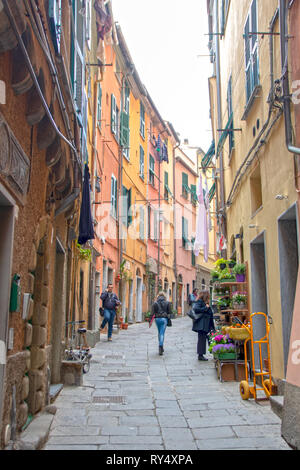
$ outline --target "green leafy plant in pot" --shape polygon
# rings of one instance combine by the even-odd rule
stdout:
[[[245,264],[236,264],[234,268],[233,267],[233,272],[236,276],[236,281],[239,282],[245,282],[245,278],[246,268]]]

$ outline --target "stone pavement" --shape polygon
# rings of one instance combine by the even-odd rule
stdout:
[[[173,320],[173,328],[166,328],[165,351],[163,356],[158,356],[157,331],[155,323],[150,329],[147,323],[131,325],[127,330],[120,330],[119,334],[113,335],[113,342],[107,342],[106,335],[101,335],[101,340],[92,350],[93,355],[90,371],[84,378],[83,387],[64,387],[54,404],[57,408],[57,412],[52,422],[49,438],[43,449],[48,450],[82,449],[91,450],[212,450],[221,449],[248,450],[291,449],[281,437],[280,430],[281,426],[280,419],[272,412],[269,402],[256,403],[252,400],[245,402],[240,398],[238,382],[222,383],[218,380],[213,359],[205,363],[197,361],[196,349],[197,335],[191,331],[191,320],[187,317]]]

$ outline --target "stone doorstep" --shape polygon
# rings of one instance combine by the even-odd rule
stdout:
[[[270,402],[272,411],[282,420],[283,416],[283,412],[284,396],[270,396]]]
[[[20,434],[15,442],[10,441],[9,445],[7,446],[6,450],[40,450],[44,446],[48,439],[52,422],[54,418],[54,411],[52,408],[51,412],[44,411],[37,415],[33,420],[28,426],[24,432]]]

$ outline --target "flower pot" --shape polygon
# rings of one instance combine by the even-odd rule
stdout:
[[[245,282],[245,274],[236,274],[236,281],[239,282]]]
[[[128,323],[123,323],[122,325],[122,329],[123,329],[127,330],[128,328]]]
[[[245,309],[246,306],[245,303],[233,303],[233,309],[238,309],[236,310]]]
[[[218,360],[231,360],[236,359],[236,353],[234,352],[230,352],[226,353],[214,353],[214,358]]]

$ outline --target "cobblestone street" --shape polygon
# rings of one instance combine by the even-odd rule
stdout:
[[[271,410],[269,403],[259,404],[252,401],[244,402],[240,399],[238,382],[221,383],[217,378],[213,360],[204,363],[197,360],[196,349],[197,335],[191,331],[191,322],[189,318],[180,318],[173,321],[173,327],[167,329],[164,356],[158,356],[156,325],[149,329],[148,324],[135,324],[113,336],[113,343],[107,342],[105,335],[101,335],[101,340],[92,351],[93,355],[90,372],[84,376],[84,385],[80,387],[65,387],[55,402],[57,412],[53,420],[49,438],[44,450],[75,449],[102,450],[136,450],[147,449],[162,450],[261,449],[290,449],[280,435],[280,420]]]

